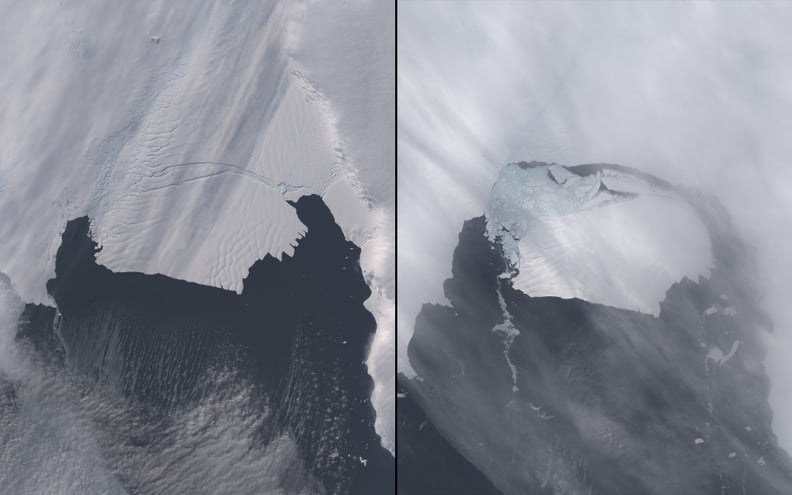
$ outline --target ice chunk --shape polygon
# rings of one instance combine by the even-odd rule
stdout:
[[[512,324],[512,317],[508,310],[506,304],[499,287],[498,292],[498,298],[503,318],[503,322],[494,326],[492,331],[501,334],[503,341],[503,353],[512,375],[512,383],[513,381],[512,392],[520,391],[517,385],[517,371],[510,358],[509,352],[514,339],[521,332]]]
[[[535,164],[527,168],[516,163],[503,168],[491,192],[486,211],[488,237],[501,242],[507,260],[515,270],[513,287],[531,296],[553,296],[584,299],[588,301],[657,315],[668,287],[685,277],[696,280],[701,276],[709,276],[712,264],[711,242],[708,231],[693,207],[680,196],[669,190],[658,191],[644,180],[623,172],[609,170],[607,177],[602,173],[580,176],[562,166]],[[603,186],[605,179],[619,183],[619,179],[641,193],[623,194]]]
[[[731,349],[728,354],[724,355],[722,350],[717,346],[713,346],[707,354],[705,360],[711,360],[716,362],[720,367],[724,364],[735,355],[738,349],[741,342],[737,340],[732,343]]]
[[[724,307],[717,305],[712,305],[704,311],[704,316],[710,316],[717,313],[723,314],[727,316],[735,316],[737,313],[736,309],[732,306]]]

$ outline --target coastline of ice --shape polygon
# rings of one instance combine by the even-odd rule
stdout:
[[[515,288],[531,296],[555,296],[565,298],[578,298],[591,302],[658,315],[666,290],[674,283],[686,277],[692,280],[709,276],[712,265],[711,241],[707,229],[691,205],[670,190],[658,190],[640,178],[612,170],[581,176],[558,164],[524,164],[511,163],[503,168],[492,190],[486,210],[488,236],[493,240],[499,240],[513,269],[511,276]]]
[[[395,233],[392,162],[395,116],[381,110],[394,106],[393,35],[381,26],[393,24],[394,8],[382,2],[325,7],[304,2],[215,3],[211,2],[134,2],[116,5],[90,0],[55,4],[7,6],[1,22],[0,62],[9,76],[0,80],[4,101],[0,114],[0,212],[7,221],[0,223],[0,272],[7,273],[16,292],[27,302],[51,304],[44,286],[53,273],[55,254],[66,220],[90,214],[93,233],[103,246],[99,261],[113,270],[153,273],[238,291],[251,263],[268,254],[278,257],[292,252],[292,245],[306,230],[286,201],[307,194],[321,194],[347,237],[362,248],[361,265],[373,292],[366,304],[379,323],[367,363],[375,384],[372,401],[378,413],[377,429],[392,452],[394,439],[393,380]]]

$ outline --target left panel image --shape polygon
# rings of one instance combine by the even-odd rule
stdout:
[[[395,7],[391,2],[191,1],[104,2],[97,0],[27,3],[0,1],[0,316],[0,493],[23,495],[54,494],[394,494],[395,242]]]

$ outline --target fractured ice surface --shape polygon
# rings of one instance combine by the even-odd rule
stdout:
[[[520,162],[510,164],[503,168],[492,190],[486,212],[488,237],[500,240],[511,267],[514,287],[531,296],[556,296],[564,298],[578,298],[588,301],[657,315],[666,291],[672,284],[686,277],[692,280],[709,275],[712,264],[711,240],[704,224],[691,205],[670,189],[653,184],[636,175],[607,168],[586,175],[575,173],[575,167],[569,168],[554,164]]]

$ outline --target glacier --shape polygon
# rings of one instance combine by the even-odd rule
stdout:
[[[488,238],[502,244],[511,272],[503,274],[503,278],[511,278],[514,288],[532,296],[554,296],[579,299],[614,307],[639,311],[657,316],[660,312],[660,304],[670,286],[686,277],[692,280],[710,276],[713,262],[711,239],[704,223],[691,204],[669,186],[615,166],[588,166],[568,167],[538,162],[516,162],[504,166],[492,189],[485,213]]]
[[[267,255],[289,255],[306,230],[286,201],[317,193],[329,205],[348,239],[362,247],[361,265],[373,293],[366,304],[378,323],[367,361],[376,384],[372,399],[378,414],[377,427],[385,446],[393,447],[393,301],[394,245],[392,149],[394,88],[392,39],[393,7],[379,1],[330,9],[310,2],[137,2],[118,4],[89,0],[30,5],[3,1],[0,35],[0,92],[0,215],[0,268],[22,301],[53,304],[43,288],[53,272],[58,239],[69,219],[89,214],[92,233],[103,248],[98,261],[112,270],[159,274],[239,292],[251,262]]]

